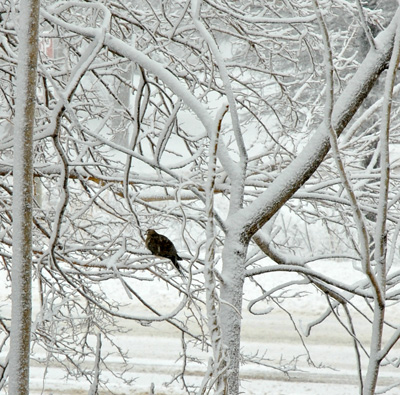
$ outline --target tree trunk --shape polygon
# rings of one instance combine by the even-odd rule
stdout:
[[[17,90],[14,141],[14,174],[13,213],[12,305],[10,352],[9,387],[9,393],[13,395],[20,395],[29,394],[29,367],[31,316],[31,273],[32,251],[32,205],[33,183],[33,132],[35,105],[39,10],[40,2],[36,0],[23,0],[20,5],[21,9],[20,18],[18,67],[17,72]]]
[[[244,261],[246,256],[248,244],[241,240],[240,233],[235,230],[232,232],[228,232],[226,236],[226,240],[222,256],[223,262],[221,292],[221,323],[223,344],[227,348],[228,362],[226,377],[227,379],[227,390],[226,394],[232,395],[239,394],[240,343],[241,321],[241,315],[243,295],[244,273]]]

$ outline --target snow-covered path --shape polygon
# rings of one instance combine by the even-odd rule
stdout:
[[[250,395],[302,395],[306,394],[329,395],[359,395],[355,357],[351,338],[333,317],[329,317],[321,324],[313,329],[310,336],[303,339],[315,367],[308,363],[308,355],[288,315],[275,306],[274,310],[265,316],[254,316],[244,310],[242,325],[242,351],[247,355],[264,355],[270,366],[291,365],[296,361],[297,371],[292,371],[289,376],[275,369],[253,364],[242,365],[242,393]],[[182,368],[180,334],[171,325],[164,323],[155,323],[151,326],[143,326],[133,321],[120,321],[129,331],[115,336],[118,342],[128,353],[127,365],[110,355],[106,360],[114,372],[130,369],[129,377],[136,380],[132,386],[118,384],[112,375],[103,371],[101,376],[109,379],[109,387],[115,394],[149,394],[151,383],[155,385],[155,394],[184,394],[181,381],[176,381],[167,388],[163,384],[171,381],[172,377],[180,372]],[[31,368],[31,394],[69,394],[79,395],[88,394],[89,384],[86,380],[65,380],[65,371],[53,364],[49,365],[46,378],[46,390],[42,391],[44,367],[33,361]],[[309,294],[305,294],[301,297],[287,299],[283,304],[291,313],[293,320],[301,331],[301,327],[314,320],[326,309],[326,300],[325,296],[311,290]],[[142,296],[153,301],[161,312],[172,311],[177,301],[171,289],[155,288],[145,283],[140,291]],[[190,363],[186,366],[187,384],[200,384],[206,366],[207,354],[198,349],[189,349],[188,353],[204,362],[203,364]],[[104,290],[110,296],[116,298],[132,312],[139,313],[144,312],[143,307],[127,297],[118,280],[110,280]],[[379,386],[400,382],[400,369],[391,366],[381,368]],[[355,315],[354,324],[358,337],[367,345],[371,327]],[[332,269],[340,280],[354,275],[347,264],[335,262]],[[280,282],[289,281],[288,273],[265,277],[264,285],[267,289]],[[3,289],[1,314],[8,317],[10,304],[6,302],[7,289]],[[245,292],[247,300],[257,296],[248,283]],[[386,394],[393,395],[400,395],[400,387],[389,390]],[[94,367],[94,361],[87,361],[84,366],[91,372]],[[400,355],[400,344],[396,344],[392,356]],[[103,355],[108,351],[107,342],[103,341]],[[274,306],[270,300],[262,308]],[[37,293],[33,292],[35,296],[34,302],[37,307]],[[106,390],[99,393],[103,395],[111,393]],[[365,359],[362,367],[366,369]],[[398,320],[397,313],[394,322]]]
[[[354,355],[351,343],[334,320],[329,320],[314,331],[313,336],[307,340],[307,347],[315,365],[324,367],[315,368],[307,363],[307,357],[297,335],[287,324],[287,317],[279,312],[272,320],[266,319],[261,326],[259,320],[245,314],[243,330],[243,350],[250,354],[266,352],[265,357],[271,360],[270,365],[277,365],[277,361],[287,362],[296,357],[298,371],[292,372],[287,376],[280,371],[248,363],[242,367],[242,393],[252,395],[288,395],[292,394],[355,395],[359,393]],[[132,323],[132,330],[118,339],[131,352],[127,367],[116,361],[112,369],[119,370],[130,368],[130,376],[136,379],[132,386],[110,384],[110,390],[118,394],[148,394],[153,382],[156,394],[184,394],[180,382],[175,382],[166,388],[163,383],[170,382],[173,375],[179,373],[182,367],[182,361],[178,360],[180,348],[180,337],[166,325],[155,327],[143,327]],[[63,381],[64,372],[54,366],[50,371],[47,380],[47,391],[43,394],[87,394],[89,387],[88,382]],[[188,384],[200,384],[205,365],[189,363],[186,370]],[[34,365],[32,369],[31,394],[41,394],[43,369]],[[389,385],[400,380],[398,369],[391,367],[382,369],[380,384]],[[385,393],[392,395],[400,394],[400,388],[395,388]],[[190,355],[201,357],[201,352],[193,350]],[[114,382],[110,374],[110,383]],[[108,394],[107,390],[100,394]],[[89,370],[93,367],[88,365]]]

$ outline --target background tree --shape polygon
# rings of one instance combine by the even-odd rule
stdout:
[[[243,284],[250,281],[260,292],[248,305],[250,312],[260,315],[271,312],[266,302],[281,306],[281,299],[293,288],[295,296],[315,286],[326,298],[327,312],[305,329],[304,335],[330,315],[336,316],[354,341],[361,391],[373,394],[382,360],[395,364],[395,357],[387,358],[399,338],[399,325],[387,318],[398,298],[397,237],[399,233],[397,179],[384,171],[397,165],[387,152],[397,141],[398,109],[390,94],[399,90],[395,82],[399,12],[385,21],[377,10],[362,9],[359,2],[250,2],[196,1],[72,3],[42,4],[34,166],[37,193],[34,208],[33,263],[40,307],[33,324],[34,347],[64,365],[69,375],[87,377],[93,389],[105,384],[99,371],[107,359],[102,349],[105,339],[124,359],[126,355],[116,336],[122,319],[150,325],[164,320],[182,332],[183,344],[210,345],[212,357],[198,392],[214,389],[218,393],[238,394],[240,360],[264,362],[240,353]],[[7,131],[15,118],[15,53],[19,43],[13,31],[18,9],[5,2],[1,24],[4,33],[1,70],[3,105],[1,156],[2,188],[2,250],[5,272],[10,271],[11,219],[10,203],[16,177],[12,172],[13,142]],[[181,242],[185,280],[144,249],[144,232],[151,227]],[[165,283],[177,301],[174,311],[164,312],[140,294],[140,283]],[[363,280],[338,281],[316,267],[314,261],[332,263],[339,258],[353,263],[355,273],[362,273]],[[262,278],[278,270],[298,273],[298,278],[266,290]],[[354,322],[359,314],[374,329],[369,352],[358,336]],[[365,110],[360,106],[393,59],[385,88]],[[357,60],[360,27],[364,28],[372,48],[361,62]],[[107,292],[108,284],[120,284],[130,302],[126,306]],[[89,375],[82,367],[81,360],[93,356],[96,366]],[[370,372],[364,377],[360,354],[366,352]],[[377,112],[380,128],[371,128],[366,121]],[[385,322],[393,335],[385,344],[382,335]],[[365,26],[376,25],[382,32],[375,38]],[[182,370],[181,382],[188,392],[194,392]],[[2,319],[5,336],[3,347],[7,347],[8,320]],[[369,310],[366,314],[358,305],[363,301]],[[127,125],[122,134],[114,125]],[[340,320],[343,311],[349,322]],[[129,381],[124,371],[119,377]]]

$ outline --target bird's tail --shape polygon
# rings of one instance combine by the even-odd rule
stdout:
[[[181,260],[183,259],[177,255],[177,256],[172,257],[170,258],[173,264],[179,272],[181,274],[183,274],[182,270],[178,262],[176,261]]]

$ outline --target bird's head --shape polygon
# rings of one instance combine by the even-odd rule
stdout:
[[[153,229],[148,229],[146,232],[147,236],[152,236],[157,234],[157,232]]]

